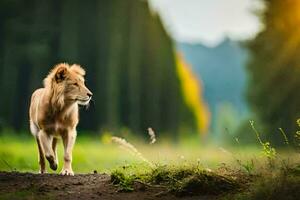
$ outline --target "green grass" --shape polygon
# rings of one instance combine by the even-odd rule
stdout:
[[[124,164],[125,162],[136,163],[140,161],[128,154],[123,154],[118,147],[110,144],[104,144],[100,142],[100,138],[81,138],[79,137],[74,149],[73,154],[73,169],[78,173],[90,173],[95,170],[104,172],[112,167]],[[38,163],[38,151],[36,143],[33,137],[27,136],[9,136],[5,135],[0,137],[0,171],[8,171],[15,170],[23,172],[37,172],[39,168]],[[59,168],[61,170],[63,159],[63,148],[61,140],[58,146]],[[52,171],[48,166],[48,173]]]
[[[199,142],[187,143],[185,140],[180,143],[174,144],[167,141],[158,141],[156,144],[152,145],[134,140],[129,140],[141,153],[146,158],[151,162],[157,165],[176,165],[179,163],[184,165],[197,164],[206,168],[215,169],[224,164],[243,169],[249,172],[258,165],[258,163],[265,159],[259,147],[251,146],[247,146],[231,148],[226,148],[216,145],[204,145]],[[133,155],[125,149],[121,148],[117,145],[109,142],[99,136],[89,137],[78,136],[73,153],[73,170],[77,173],[92,173],[95,169],[99,172],[110,172],[114,169],[120,166],[144,164],[139,158]],[[29,133],[20,135],[12,134],[4,134],[0,135],[0,171],[9,171],[16,170],[22,172],[37,172],[39,168],[38,163],[38,152],[36,143],[33,137]],[[58,173],[62,166],[63,151],[62,142],[60,141],[58,146],[59,166]],[[296,153],[291,154],[290,152],[286,153],[283,152],[284,155],[289,154],[294,159]],[[49,167],[47,172],[53,172]]]
[[[230,152],[234,151],[237,155],[241,155],[245,159],[249,158],[250,159],[255,155],[259,155],[259,149],[256,147],[245,147],[242,151],[241,149],[227,150],[225,152],[217,146],[208,146],[204,147],[199,143],[188,145],[184,142],[176,145],[166,141],[152,145],[146,143],[135,141],[129,141],[149,160],[154,163],[164,165],[164,164],[189,163],[198,163],[208,168],[216,168],[222,163],[231,163],[235,162]],[[129,152],[121,148],[114,144],[108,142],[99,136],[89,137],[82,137],[78,136],[73,153],[73,168],[76,173],[90,173],[96,170],[99,172],[109,172],[116,167],[128,164],[138,164],[143,162],[140,159],[136,157]],[[0,135],[0,171],[8,171],[15,170],[23,172],[38,172],[38,152],[36,143],[33,137],[28,133],[27,135],[5,134]],[[60,140],[58,147],[59,169],[61,169],[63,154],[62,142]],[[48,167],[48,172],[52,172],[51,171]]]

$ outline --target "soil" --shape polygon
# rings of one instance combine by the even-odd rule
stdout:
[[[167,191],[167,189],[159,186],[152,186],[137,182],[134,187],[134,191],[130,192],[122,192],[115,186],[111,184],[109,175],[105,174],[80,174],[73,176],[65,176],[54,174],[36,174],[30,173],[8,172],[0,172],[0,199],[40,199],[62,199],[66,200],[70,199],[74,200],[79,199],[90,200],[88,199],[115,200],[121,199],[130,200],[140,200],[144,199],[153,200],[159,199],[166,200],[170,199],[175,200],[179,199],[198,200],[202,200],[217,199],[217,196],[189,196],[179,197]]]

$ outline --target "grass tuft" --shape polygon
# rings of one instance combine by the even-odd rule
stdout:
[[[118,170],[114,170],[111,174],[111,183],[115,185],[119,186],[120,190],[119,191],[129,192],[134,190],[133,185],[133,181],[135,180],[135,176],[128,176],[126,175],[122,172]]]
[[[157,166],[156,168],[149,170],[145,173],[138,174],[134,174],[126,173],[129,171],[122,169],[114,170],[111,174],[111,182],[119,187],[121,191],[134,191],[134,184],[136,181],[141,182],[146,185],[150,187],[163,187],[168,189],[168,191],[174,193],[179,196],[192,195],[218,195],[227,192],[234,191],[240,188],[239,184],[235,180],[230,177],[223,176],[213,172],[207,171],[198,166],[163,166]]]

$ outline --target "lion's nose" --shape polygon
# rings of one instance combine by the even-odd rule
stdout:
[[[90,92],[87,93],[87,94],[89,97],[90,98],[94,95]]]

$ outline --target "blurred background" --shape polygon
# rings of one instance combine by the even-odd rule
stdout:
[[[127,133],[139,137],[144,137],[148,127],[152,127],[158,136],[176,141],[183,137],[191,137],[201,141],[214,141],[218,143],[232,143],[236,137],[240,142],[248,144],[256,140],[248,120],[254,120],[263,137],[278,145],[282,145],[282,136],[277,128],[282,128],[291,140],[297,130],[296,121],[300,116],[300,2],[296,0],[163,0],[92,0],[86,1],[68,0],[0,0],[0,129],[2,134],[9,132],[26,132],[29,136],[28,119],[28,111],[30,96],[36,88],[42,87],[42,81],[52,67],[59,62],[78,63],[87,70],[87,86],[94,92],[94,100],[88,110],[82,109],[78,135],[97,135],[110,132],[116,135]]]

